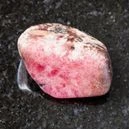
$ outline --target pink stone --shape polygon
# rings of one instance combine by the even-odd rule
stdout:
[[[94,38],[89,35],[74,28],[67,26],[59,24],[53,23],[48,23],[46,24],[42,24],[30,27],[24,32],[20,35],[18,42],[18,48],[20,55],[24,62],[25,66],[27,70],[30,75],[40,87],[44,92],[56,98],[68,98],[87,97],[100,96],[105,94],[109,91],[112,77],[112,72],[110,58],[107,49],[103,43]]]

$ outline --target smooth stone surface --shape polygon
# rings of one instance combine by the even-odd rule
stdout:
[[[109,90],[111,82],[112,77],[112,73],[111,64],[108,52],[106,48],[103,43],[79,30],[71,27],[56,23],[48,23],[32,26],[22,33],[18,40],[18,46],[19,52],[29,74],[37,83],[44,92],[54,97],[59,98],[74,98],[100,96],[106,94]],[[22,89],[24,89],[24,84]]]
[[[0,61],[0,128],[3,129],[129,129],[129,32],[128,28],[129,24],[129,3],[125,0],[105,0],[58,0],[21,0],[23,1],[15,0],[1,0],[0,5],[0,56],[1,54]],[[94,98],[89,99],[87,98],[83,99],[65,100],[59,100],[51,98],[45,95],[41,96],[38,94],[29,94],[31,93],[21,91],[17,86],[16,77],[18,67],[20,59],[19,54],[17,48],[17,40],[20,35],[24,30],[30,26],[37,24],[45,23],[46,22],[59,22],[63,24],[68,24],[77,28],[95,37],[104,43],[108,48],[110,56],[112,61],[113,71],[113,78],[110,92],[105,96]]]

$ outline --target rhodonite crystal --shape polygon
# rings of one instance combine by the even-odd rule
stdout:
[[[18,49],[21,57],[29,74],[43,91],[53,97],[58,98],[68,98],[87,97],[100,96],[105,94],[109,91],[112,77],[112,72],[110,58],[107,49],[103,43],[89,35],[74,28],[60,24],[54,23],[45,23],[47,24],[42,24],[30,27],[21,34],[18,41]]]

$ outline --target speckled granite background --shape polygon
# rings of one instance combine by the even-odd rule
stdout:
[[[1,0],[0,5],[0,129],[129,129],[129,60],[129,1],[125,0],[106,0],[108,1],[100,0],[33,0]],[[17,86],[16,81],[16,74],[19,61],[19,55],[17,49],[17,40],[20,34],[27,28],[32,25],[46,22],[57,22],[70,25],[90,34],[105,43],[108,48],[112,61],[114,75],[113,76],[112,86],[110,92],[106,96],[95,98],[86,99],[63,100],[57,100],[49,97],[45,95],[41,96],[39,93],[32,94],[20,91]]]

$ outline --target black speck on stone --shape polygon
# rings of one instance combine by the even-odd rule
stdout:
[[[129,0],[106,0],[108,1],[100,0],[32,0],[1,0],[0,5],[0,76],[0,129],[129,129],[129,60]],[[23,31],[29,27],[36,24],[47,23],[52,23],[58,22],[66,25],[70,23],[70,26],[75,27],[89,34],[103,42],[107,46],[109,53],[111,57],[113,69],[113,78],[110,92],[106,95],[101,97],[93,98],[76,99],[64,100],[58,100],[50,97],[46,95],[41,96],[41,94],[24,92],[19,90],[16,83],[16,75],[18,64],[20,60],[17,48],[17,42],[18,38]]]

